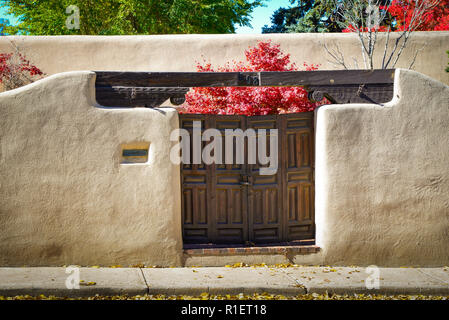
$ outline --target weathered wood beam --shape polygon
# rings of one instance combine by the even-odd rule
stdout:
[[[96,86],[96,99],[98,103],[104,106],[119,107],[134,107],[138,106],[147,107],[158,107],[169,98],[173,104],[177,105],[182,104],[185,100],[185,94],[188,92],[189,88],[181,87],[130,87],[116,86],[112,87],[108,86]]]
[[[96,86],[97,102],[103,106],[132,107],[140,106],[151,107],[158,107],[169,98],[173,104],[179,105],[184,102],[186,92],[192,87],[226,87],[251,86],[255,87],[268,86],[303,86],[309,93],[309,97],[315,100],[324,96],[333,103],[384,103],[389,101],[393,98],[394,68],[385,70],[338,70],[271,72],[113,72],[103,71],[97,72]]]
[[[100,71],[96,72],[97,76],[96,85],[101,86],[155,87],[221,87],[225,86],[229,87],[238,86],[296,86],[319,85],[330,85],[334,86],[354,84],[393,84],[394,80],[394,69],[387,69],[385,70],[334,70],[300,71],[272,72],[116,72]]]
[[[99,71],[95,73],[97,74],[96,86],[118,86],[141,87],[212,87],[255,86],[259,86],[259,78],[258,73],[250,72],[117,72]]]
[[[394,84],[394,69],[387,69],[385,70],[342,70],[330,71],[326,70],[318,71],[298,71],[276,72],[260,72],[260,86],[340,86],[366,84]]]

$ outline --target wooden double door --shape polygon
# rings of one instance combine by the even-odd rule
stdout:
[[[315,229],[314,214],[314,137],[313,133],[314,121],[313,111],[293,114],[262,116],[180,114],[180,127],[187,130],[190,134],[191,161],[193,157],[193,121],[200,121],[202,131],[211,128],[218,129],[223,137],[223,160],[226,156],[225,143],[225,129],[240,129],[244,131],[251,128],[256,132],[260,129],[266,129],[267,153],[270,149],[270,129],[277,129],[278,148],[277,153],[277,170],[275,174],[262,175],[259,169],[263,167],[257,156],[256,163],[248,161],[248,139],[245,137],[244,162],[240,164],[235,161],[231,164],[206,164],[202,161],[197,164],[181,164],[182,205],[183,243],[205,243],[228,244],[244,243],[248,241],[255,243],[271,243],[314,238]],[[236,156],[236,140],[234,140],[233,156]],[[203,148],[210,142],[202,142]]]

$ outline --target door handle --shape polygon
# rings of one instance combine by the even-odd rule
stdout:
[[[246,182],[242,181],[241,180],[240,185],[244,185],[248,186],[252,185],[251,182]]]

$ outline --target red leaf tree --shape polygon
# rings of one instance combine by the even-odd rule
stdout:
[[[186,102],[182,105],[181,113],[221,114],[262,115],[312,111],[324,102],[318,103],[309,101],[306,90],[300,87],[217,87],[215,88],[194,88],[186,94]],[[248,72],[271,71],[294,71],[299,70],[295,63],[290,63],[290,55],[282,52],[279,44],[273,44],[269,41],[261,41],[255,46],[245,51],[246,63],[241,61],[228,63],[223,67],[213,68],[211,63],[197,64],[197,72]],[[312,71],[318,69],[317,65],[303,63],[306,71]]]
[[[423,15],[415,29],[415,31],[442,31],[449,30],[449,0],[440,0],[437,5]],[[397,24],[397,30],[401,31],[408,28],[412,24],[413,12],[416,8],[415,1],[409,0],[394,0],[387,11],[394,17]]]
[[[334,0],[338,8],[339,23],[344,32],[355,32],[360,42],[364,66],[367,69],[375,69],[374,53],[378,43],[378,32],[386,32],[386,42],[383,46],[383,57],[380,65],[380,69],[395,68],[414,31],[425,30],[444,30],[448,28],[449,0],[393,0],[389,1],[379,0],[362,1],[358,0]],[[340,65],[347,69],[348,65],[339,49],[332,51],[325,47],[337,65]],[[417,55],[420,50],[416,50],[414,55],[410,62],[409,68],[413,67]],[[395,38],[390,41],[390,31],[396,31]]]
[[[378,6],[382,10],[386,10],[391,16],[395,23],[393,31],[402,31],[410,29],[412,31],[445,31],[449,30],[449,0],[441,0],[437,1],[423,0],[417,3],[415,0],[392,0],[390,5]],[[353,32],[357,31],[355,27],[350,24],[348,27],[342,30],[342,32]],[[384,32],[388,31],[388,26],[382,25],[375,28],[380,32]],[[358,29],[364,33],[369,31],[367,27]],[[417,15],[415,11],[422,11],[422,13]],[[425,5],[429,5],[429,9],[425,10]]]
[[[17,51],[10,53],[0,53],[0,83],[5,90],[9,90],[17,88],[30,83],[40,78],[44,73],[38,68],[30,63],[23,54]]]

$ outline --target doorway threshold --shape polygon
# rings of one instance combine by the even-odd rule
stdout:
[[[184,260],[183,265],[186,267],[196,267],[200,266],[209,267],[221,267],[235,264],[245,266],[258,265],[262,264],[267,265],[276,265],[280,264],[287,265],[321,265],[322,259],[319,247],[315,245],[314,239],[308,239],[308,240],[263,244],[184,244]]]
[[[258,244],[246,243],[248,244],[214,244],[210,243],[206,244],[184,244],[184,253],[188,255],[238,255],[245,254],[243,255],[260,254],[306,254],[319,252],[320,248],[315,245],[315,239],[309,239],[307,240],[300,240],[287,242]]]

